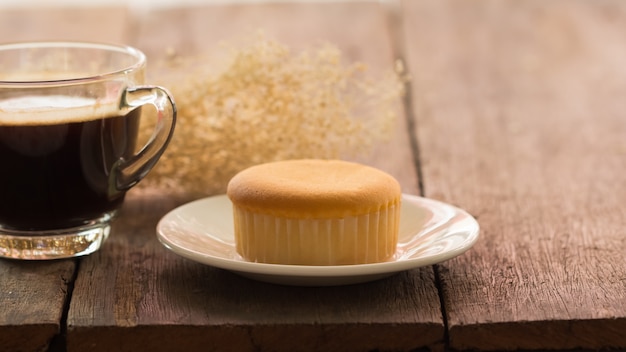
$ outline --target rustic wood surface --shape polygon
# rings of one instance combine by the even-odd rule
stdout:
[[[113,339],[120,350],[169,350],[183,347],[187,350],[217,349],[248,350],[337,350],[348,346],[355,350],[391,349],[405,350],[444,344],[444,326],[432,268],[415,270],[376,283],[336,288],[301,288],[270,285],[242,279],[226,272],[187,261],[170,253],[157,242],[154,231],[157,221],[167,212],[180,203],[174,199],[138,195],[130,198],[113,234],[100,252],[82,260],[68,316],[67,348],[71,351],[108,349]],[[137,25],[133,44],[145,51],[155,61],[172,50],[180,55],[200,54],[226,39],[248,36],[260,28],[281,41],[296,48],[330,41],[342,49],[349,60],[366,62],[375,68],[392,68],[394,63],[384,8],[374,4],[286,4],[247,6],[192,7],[150,13]],[[393,174],[400,180],[406,192],[417,193],[417,183],[406,126],[401,118],[395,138],[383,145],[367,161]],[[111,292],[103,300],[96,292]],[[362,35],[368,36],[368,42],[362,41]]]
[[[617,1],[526,1],[520,2],[406,1],[405,12],[408,56],[414,79],[414,100],[425,195],[459,205],[472,213],[481,224],[483,239],[467,254],[437,266],[441,281],[451,348],[459,349],[593,349],[626,347],[626,103],[622,98],[626,93],[626,43],[621,35],[626,32],[626,3]]]
[[[617,0],[587,1],[406,0],[400,3],[329,3],[218,5],[134,12],[122,7],[0,10],[0,41],[59,39],[103,41],[136,45],[154,61],[173,48],[179,54],[194,54],[215,46],[218,41],[263,28],[294,48],[328,40],[341,48],[351,60],[365,61],[375,68],[392,68],[396,59],[404,59],[412,78],[404,105],[407,117],[398,124],[395,138],[361,160],[387,170],[399,179],[405,192],[442,200],[467,209],[481,224],[481,239],[472,250],[446,263],[406,272],[377,282],[343,287],[308,288],[280,286],[253,281],[178,257],[157,243],[154,226],[166,212],[193,198],[139,188],[130,192],[112,235],[99,252],[81,259],[50,262],[0,261],[0,351],[261,350],[519,350],[626,349],[626,127],[624,96],[626,92],[626,40],[626,3]]]
[[[6,261],[0,262],[0,308],[0,351],[37,351],[46,350],[51,344],[58,343],[53,338],[60,335],[63,329],[62,324],[63,313],[66,309],[66,301],[68,290],[74,279],[75,265],[74,260],[65,260],[49,263]]]

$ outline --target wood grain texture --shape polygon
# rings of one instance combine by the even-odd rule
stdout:
[[[407,350],[421,347],[462,350],[626,349],[626,251],[625,216],[626,126],[625,110],[626,4],[616,0],[586,1],[402,0],[403,40],[413,80],[412,104],[425,194],[468,209],[480,221],[482,237],[474,248],[462,256],[437,266],[437,277],[443,297],[448,341],[444,341],[444,326],[432,267],[414,270],[377,282],[346,287],[302,288],[263,284],[180,258],[166,250],[155,238],[156,223],[166,212],[190,199],[139,188],[131,191],[111,237],[100,252],[77,261],[35,262],[0,261],[0,351],[42,351],[64,332],[63,309],[75,270],[79,270],[67,319],[67,342],[52,346],[71,351],[134,350]],[[62,39],[119,42],[136,45],[155,60],[170,47],[183,54],[198,53],[224,39],[248,34],[261,27],[297,48],[326,39],[337,44],[353,60],[366,61],[376,68],[393,65],[392,46],[385,17],[375,3],[249,5],[205,6],[131,15],[125,8],[4,10],[0,12],[0,41]],[[397,128],[398,137],[364,160],[393,173],[408,193],[419,193],[404,121]]]
[[[155,351],[178,349],[189,350],[301,350],[405,350],[440,343],[443,337],[443,324],[433,312],[439,309],[432,283],[434,279],[431,268],[416,270],[373,283],[343,287],[311,288],[292,287],[260,283],[220,270],[185,260],[169,252],[157,242],[153,231],[157,221],[172,204],[164,199],[149,199],[142,195],[129,199],[112,235],[100,252],[84,259],[81,265],[68,318],[68,351],[103,350],[130,351],[144,348]]]
[[[425,347],[442,347],[444,338],[444,325],[432,267],[428,267],[403,273],[381,281],[344,287],[306,288],[271,285],[242,278],[231,273],[185,260],[171,253],[157,242],[155,231],[156,223],[168,211],[188,200],[139,188],[131,192],[111,236],[100,252],[84,259],[81,263],[68,316],[67,351],[106,350],[127,351],[141,349],[154,351],[185,350],[289,351],[310,350],[408,350]],[[394,65],[388,34],[385,13],[375,4],[275,4],[277,5],[213,6],[169,10],[149,13],[140,18],[135,45],[145,51],[153,61],[173,46],[178,53],[195,54],[214,46],[218,41],[252,33],[261,26],[289,45],[310,45],[322,40],[331,41],[347,52],[350,60],[362,60],[377,67]],[[367,159],[368,163],[385,169],[398,178],[407,192],[417,193],[417,183],[404,122],[400,121],[396,138]]]
[[[62,329],[61,322],[67,296],[68,288],[73,278],[75,267],[75,260],[66,260],[50,262],[28,262],[12,260],[0,260],[0,332],[0,351],[37,351],[46,350],[56,336],[60,334]]]
[[[473,250],[439,267],[452,349],[502,350],[507,349],[575,349],[626,348],[626,207],[626,125],[624,96],[626,92],[626,41],[626,3],[615,1],[424,1],[404,1],[406,45],[414,81],[417,123],[425,195],[459,205],[478,218],[483,236]]]

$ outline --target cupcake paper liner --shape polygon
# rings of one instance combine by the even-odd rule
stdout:
[[[235,239],[237,252],[245,259],[253,262],[296,265],[344,265],[382,262],[391,258],[395,252],[398,239],[400,205],[396,204],[376,212],[363,215],[324,219],[302,219],[286,218],[250,212],[234,206]]]

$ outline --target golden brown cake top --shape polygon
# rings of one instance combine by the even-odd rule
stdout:
[[[268,213],[276,216],[321,218],[349,216],[370,213],[400,202],[401,188],[396,179],[381,170],[361,164],[337,160],[304,159],[283,161],[257,165],[244,170],[232,178],[227,187],[227,194],[234,204],[249,211]]]

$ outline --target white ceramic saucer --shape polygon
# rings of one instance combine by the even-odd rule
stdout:
[[[479,226],[475,219],[463,210],[438,201],[411,195],[403,195],[398,247],[393,259],[382,263],[335,266],[313,266],[266,264],[246,261],[236,252],[234,240],[232,204],[225,194],[194,201],[179,207],[164,216],[157,225],[157,237],[165,247],[182,256],[201,263],[228,270],[240,275],[256,280],[280,284],[303,286],[328,286],[360,283],[380,279],[405,270],[438,263],[459,255],[472,247],[478,238]]]

